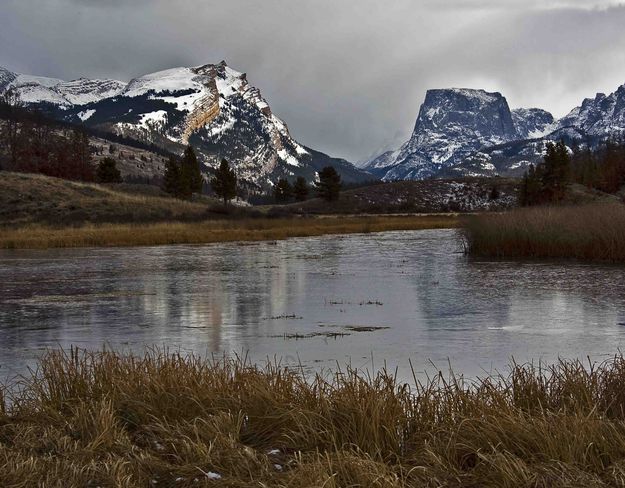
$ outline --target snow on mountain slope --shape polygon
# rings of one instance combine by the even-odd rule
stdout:
[[[506,101],[500,94],[466,89],[430,90],[420,110],[412,137],[399,150],[385,152],[362,167],[385,180],[406,179],[420,179],[432,177],[483,176],[521,176],[529,165],[540,162],[544,154],[546,143],[563,139],[567,144],[594,147],[609,137],[625,137],[625,84],[609,95],[599,94],[593,99],[587,99],[564,118],[557,120],[548,112],[538,108],[510,110]]]
[[[90,80],[83,78],[70,81],[64,81],[59,79],[13,73],[0,67],[0,92],[11,90],[17,93],[23,102],[29,104],[38,104],[47,103],[64,107],[68,107],[93,102],[116,95],[125,87],[125,83],[114,80]]]
[[[576,127],[581,129],[591,136],[595,136],[608,137],[613,136],[620,137],[625,135],[625,85],[621,85],[614,93],[607,95],[599,92],[594,99],[590,98],[585,99],[580,106],[575,108],[566,116],[561,119],[558,124],[558,128],[571,127]]]
[[[77,80],[69,82],[19,75],[0,69],[0,92],[13,87],[27,104],[41,108],[54,117],[73,122],[80,123],[160,146],[175,152],[181,152],[187,144],[191,144],[198,150],[201,161],[211,167],[216,167],[224,157],[234,164],[240,177],[260,188],[269,189],[279,177],[305,176],[311,182],[315,177],[319,161],[325,161],[334,165],[348,183],[375,179],[370,174],[355,168],[349,163],[306,148],[293,139],[285,122],[275,115],[259,90],[248,83],[246,75],[230,68],[225,62],[194,67],[182,67],[165,70],[138,77],[126,84],[110,80]]]
[[[425,100],[420,109],[412,136],[397,152],[386,153],[370,162],[365,168],[386,180],[411,179],[423,179],[433,176],[442,169],[455,164],[471,153],[485,146],[489,146],[513,140],[516,136],[516,132],[509,107],[505,98],[500,93],[491,93],[481,90],[455,88],[447,89],[428,90]]]
[[[544,110],[537,108],[532,108],[528,109],[522,108],[512,110],[512,117],[517,133],[518,139],[530,139],[541,138],[554,131],[557,127],[557,123],[552,114]]]

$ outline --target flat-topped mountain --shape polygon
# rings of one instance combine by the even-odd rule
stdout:
[[[370,162],[365,168],[387,180],[414,179],[422,179],[434,176],[443,168],[457,164],[468,155],[484,146],[490,146],[513,140],[517,135],[510,110],[506,100],[500,93],[490,93],[482,90],[462,89],[461,88],[429,90],[420,109],[412,136],[399,150],[393,153],[386,153]]]

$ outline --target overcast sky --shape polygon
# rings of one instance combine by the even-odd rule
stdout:
[[[248,74],[248,80],[260,89],[275,113],[286,121],[293,134],[301,143],[356,162],[407,140],[427,88],[461,87],[480,88],[504,93],[512,108],[539,106],[561,116],[595,92],[612,92],[625,81],[625,5],[606,0],[147,0],[0,0],[0,65],[18,72],[70,79],[81,77],[111,77],[127,81],[135,76],[175,66],[192,66],[226,60],[231,67]]]

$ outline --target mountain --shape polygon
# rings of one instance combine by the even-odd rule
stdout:
[[[536,108],[525,109],[524,107],[512,110],[513,121],[517,134],[517,138],[522,139],[532,139],[542,137],[552,132],[556,129],[556,121],[552,114],[542,109]]]
[[[94,80],[82,79],[66,82],[61,80],[23,75],[0,69],[0,93],[13,89],[27,105],[37,108],[55,118],[85,125],[160,146],[170,151],[180,153],[188,143],[193,145],[207,169],[216,167],[223,158],[228,159],[235,167],[240,178],[260,189],[268,190],[280,177],[304,176],[312,182],[321,164],[333,164],[347,183],[360,182],[375,179],[372,175],[356,168],[350,163],[304,147],[291,136],[286,123],[274,114],[259,90],[248,83],[246,75],[232,69],[223,61],[218,64],[175,68],[145,75],[125,83],[113,80]]]
[[[420,109],[413,133],[409,141],[396,151],[388,151],[361,166],[384,180],[413,179],[474,176],[521,176],[530,164],[536,164],[543,159],[545,143],[562,139],[571,147],[576,145],[593,147],[609,138],[625,136],[625,84],[609,95],[599,93],[594,99],[590,98],[558,121],[547,111],[537,108],[510,110],[507,101],[501,94],[469,89],[428,90],[425,101]]]
[[[517,133],[507,101],[500,93],[490,93],[483,90],[463,89],[445,89],[428,90],[424,102],[421,106],[412,136],[398,151],[386,153],[367,164],[364,168],[386,180],[413,179],[422,179],[434,176],[444,168],[455,165],[480,148],[503,143],[517,138]]]
[[[592,137],[622,137],[625,133],[625,85],[622,85],[613,93],[607,96],[602,93],[598,93],[594,99],[590,98],[585,99],[580,106],[575,108],[558,122],[558,128],[571,127],[576,127],[583,130],[587,134]]]

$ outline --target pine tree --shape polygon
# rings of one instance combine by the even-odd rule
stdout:
[[[546,153],[544,157],[542,181],[547,200],[552,202],[561,200],[565,196],[570,174],[570,158],[567,147],[562,140],[555,144],[548,143],[546,149]]]
[[[291,199],[293,194],[293,189],[289,181],[285,178],[281,178],[277,183],[274,188],[274,197],[277,203],[284,203]]]
[[[220,165],[210,183],[213,190],[217,195],[219,197],[223,199],[225,205],[236,196],[237,178],[235,171],[230,166],[227,160],[223,159],[220,164]]]
[[[181,195],[185,198],[190,198],[193,193],[201,193],[202,189],[203,180],[198,160],[192,147],[188,146],[185,150],[181,161],[180,170],[180,187]]]
[[[68,179],[73,179],[85,181],[93,181],[95,172],[91,156],[91,150],[89,138],[86,132],[78,129],[73,129],[70,141],[70,165],[71,169],[68,175]]]
[[[293,186],[293,191],[296,201],[305,201],[307,198],[309,193],[309,189],[305,178],[301,176],[296,178],[296,180]]]
[[[340,175],[337,172],[332,166],[326,166],[318,173],[319,181],[315,183],[317,194],[323,199],[327,201],[334,201],[338,200],[342,184]]]
[[[176,160],[172,155],[165,164],[165,170],[163,182],[163,189],[168,193],[177,197],[181,197],[181,171],[179,163]]]
[[[106,157],[98,164],[96,172],[96,181],[103,183],[120,183],[123,181],[121,175],[121,174],[116,165],[116,161],[112,158]]]

